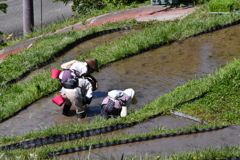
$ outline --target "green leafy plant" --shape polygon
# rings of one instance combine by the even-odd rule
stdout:
[[[84,16],[89,14],[93,12],[94,10],[98,10],[102,9],[105,5],[102,0],[97,1],[87,0],[73,0],[72,2],[71,0],[72,4],[73,2],[72,9],[74,12]],[[69,0],[56,0],[53,2],[57,2],[61,1],[65,3],[66,4],[71,1]]]
[[[146,1],[144,0],[100,0],[96,1],[88,0],[75,0],[71,1],[73,3],[72,8],[72,10],[76,13],[81,14],[79,15],[85,16],[94,12],[97,10],[100,10],[107,6],[118,6],[130,4],[135,2],[138,3],[142,3]],[[70,0],[56,0],[53,2],[57,2],[61,1],[65,3],[66,5],[69,1],[70,3]]]
[[[4,3],[3,3],[1,4],[0,5],[0,10],[4,12],[5,13],[7,13],[7,9],[8,5]]]
[[[7,9],[8,5],[4,3],[3,3],[1,4],[0,5],[0,11],[5,12],[3,13],[7,13]],[[6,44],[7,43],[3,41],[5,40],[1,40],[0,42],[0,46],[5,46]],[[3,32],[0,31],[0,35],[3,35]]]
[[[237,0],[213,0],[209,2],[209,8],[211,12],[229,12],[234,11],[240,7],[240,2]]]
[[[8,35],[3,34],[4,37],[6,41],[12,40],[13,33]]]
[[[104,3],[110,5],[118,6],[119,5],[126,5],[135,1],[136,0],[103,0]]]

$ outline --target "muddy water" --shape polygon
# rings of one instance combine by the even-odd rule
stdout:
[[[184,84],[193,79],[196,74],[199,78],[205,74],[211,73],[216,69],[229,63],[235,58],[239,58],[240,54],[239,39],[236,35],[240,30],[240,26],[239,25],[222,30],[192,38],[166,46],[123,60],[111,64],[101,69],[99,73],[95,73],[93,74],[97,79],[99,83],[99,89],[95,92],[93,101],[88,111],[88,117],[82,121],[77,121],[72,109],[73,117],[66,117],[61,114],[62,108],[57,106],[50,101],[56,93],[53,94],[38,101],[30,106],[23,112],[0,125],[1,135],[15,135],[41,129],[59,123],[78,123],[80,124],[89,122],[94,117],[99,115],[101,102],[109,90],[114,89],[122,89],[131,88],[135,89],[138,103],[132,106],[136,110],[141,109],[144,105],[161,96],[171,91],[175,88]],[[81,50],[76,51],[77,46],[72,50],[65,54],[64,58],[59,63],[74,59],[73,54],[77,53],[78,57]],[[87,43],[81,44],[78,47],[89,48],[89,43],[95,43],[91,46],[96,46],[102,42],[105,37],[105,35],[99,39],[92,40]],[[168,125],[173,124],[176,117],[165,124],[161,125],[163,127],[168,127]],[[157,120],[155,124],[159,123]]]
[[[97,160],[112,159],[121,159],[122,155],[126,158],[128,156],[132,157],[137,155],[138,159],[145,159],[146,154],[150,160],[149,155],[157,159],[158,155],[162,158],[178,152],[191,151],[202,150],[208,147],[215,148],[219,148],[228,146],[229,147],[235,145],[239,145],[240,143],[239,135],[240,127],[239,125],[236,126],[231,126],[218,131],[207,132],[199,134],[193,134],[173,137],[163,138],[158,139],[139,142],[131,143],[120,145],[108,147],[104,147],[99,149],[95,149],[91,150],[89,157],[91,159]],[[83,151],[77,153],[65,155],[63,156],[57,157],[57,159],[66,160],[70,157],[73,159],[87,159],[88,155],[88,151]]]
[[[113,33],[98,37],[88,41],[84,42],[77,46],[72,49],[63,55],[58,58],[52,63],[35,71],[31,72],[28,76],[20,80],[20,82],[22,81],[26,81],[30,78],[27,78],[37,74],[41,74],[43,70],[48,70],[52,68],[59,67],[64,63],[78,58],[83,55],[83,54],[88,52],[94,48],[103,44],[106,42],[112,41],[126,36],[130,33],[134,33],[134,31],[128,30],[124,30],[126,31],[122,31]]]

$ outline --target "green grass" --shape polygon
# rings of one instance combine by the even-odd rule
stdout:
[[[53,135],[70,133],[117,124],[117,123],[144,122],[147,117],[163,111],[166,116],[170,110],[176,110],[201,119],[209,123],[198,126],[193,126],[183,129],[177,129],[165,130],[161,128],[153,130],[146,134],[126,135],[119,134],[108,137],[100,134],[97,138],[91,137],[82,139],[78,142],[74,142],[70,141],[59,144],[53,144],[32,149],[26,150],[18,150],[6,152],[0,151],[0,155],[4,152],[6,157],[14,157],[19,156],[24,159],[30,159],[29,153],[35,153],[42,158],[45,158],[47,152],[63,149],[111,141],[157,134],[180,132],[181,131],[213,127],[216,126],[239,124],[239,100],[237,96],[239,92],[240,78],[239,72],[240,60],[236,59],[228,65],[212,74],[200,79],[193,80],[184,85],[146,105],[142,110],[133,112],[127,117],[108,120],[105,120],[100,117],[96,117],[90,124],[82,124],[74,123],[66,125],[58,125],[50,127],[38,132],[32,132],[22,135],[10,137],[4,136],[0,138],[0,145],[6,145],[30,139]],[[187,36],[221,24],[225,24],[240,19],[240,16],[234,14],[217,16],[208,14],[209,9],[207,5],[203,5],[197,10],[182,20],[178,20],[162,22],[156,22],[154,21],[141,24],[133,20],[109,24],[105,26],[90,28],[85,31],[73,31],[58,35],[56,34],[39,39],[34,46],[27,50],[22,51],[18,54],[10,56],[6,61],[0,64],[1,78],[4,82],[18,76],[32,66],[47,59],[53,54],[60,50],[68,44],[83,36],[99,31],[112,28],[130,26],[134,28],[141,28],[143,32],[136,34],[132,34],[123,38],[105,44],[96,48],[85,55],[85,57],[96,57],[99,61],[99,67],[105,64],[133,53],[140,49],[156,44],[174,39],[183,39]],[[0,107],[0,118],[4,118],[16,111],[38,99],[51,93],[59,88],[61,84],[55,79],[51,79],[50,70],[39,75],[31,77],[28,82],[17,83],[0,89]],[[228,152],[229,148],[223,148],[221,151],[223,155],[217,154],[219,151],[215,149],[190,153],[182,153],[178,155],[173,155],[170,159],[180,159],[184,157],[191,159],[195,157],[229,157],[234,155]],[[177,104],[200,95],[207,91],[206,97],[192,103],[183,104],[178,108],[174,108]],[[239,147],[232,147],[236,152],[235,156],[239,155]],[[22,67],[20,71],[19,66],[20,63]],[[83,58],[79,56],[79,61]],[[38,52],[40,48],[42,52]],[[158,159],[162,157],[154,157]]]
[[[170,158],[162,157],[158,160],[163,159],[181,160],[193,160],[210,159],[224,159],[234,157],[239,157],[240,153],[240,147],[238,146],[219,146],[219,148],[218,149],[214,148],[209,148],[197,151],[187,152],[180,153],[176,153],[170,156]]]
[[[168,21],[159,23],[153,23],[150,27],[144,28],[142,32],[137,34],[133,34],[98,47],[89,53],[84,55],[84,57],[93,57],[97,58],[100,66],[122,57],[130,55],[140,49],[163,42],[166,42],[173,39],[182,39],[187,36],[215,26],[220,24],[224,24],[239,19],[239,15],[227,15],[221,16],[221,18],[207,14],[207,7],[202,7],[194,13],[182,20]],[[3,83],[12,79],[12,78],[16,78],[36,64],[43,62],[49,59],[52,55],[60,50],[68,44],[75,41],[76,39],[95,32],[106,29],[117,27],[123,27],[138,23],[130,19],[129,21],[114,23],[104,26],[91,28],[85,31],[70,32],[62,34],[57,34],[39,39],[34,46],[27,50],[22,51],[18,54],[12,55],[2,63],[0,65],[1,74],[0,76]],[[58,81],[55,81],[53,86],[46,91],[40,89],[37,93],[35,83],[30,83],[26,85],[22,83],[11,85],[14,87],[8,87],[0,89],[0,93],[2,93],[0,102],[6,112],[0,112],[0,119],[4,118],[9,115],[40,97],[58,89],[59,86]],[[12,102],[10,94],[14,94],[18,93],[18,97],[22,91],[18,89],[26,87],[25,90],[27,90],[26,95],[30,95],[31,99],[26,99],[23,106],[21,99]],[[49,73],[37,76],[48,81],[52,81]],[[40,86],[48,89],[47,83]],[[31,94],[32,90],[35,90],[36,94]],[[8,106],[13,106],[13,108],[7,107]],[[78,60],[82,60],[81,56]],[[21,64],[21,68],[19,68],[19,64]],[[190,21],[189,19],[195,19]]]
[[[112,12],[118,10],[122,10],[131,8],[135,8],[140,6],[149,4],[149,1],[146,1],[142,3],[135,3],[127,5],[113,6],[106,6],[104,9],[100,10],[96,10],[93,12],[85,16],[76,15],[71,19],[66,19],[64,22],[60,23],[54,23],[49,26],[48,27],[36,30],[35,31],[30,33],[26,36],[17,40],[12,41],[8,41],[6,45],[2,46],[0,44],[0,50],[18,43],[31,38],[52,33],[52,34],[58,30],[59,30],[70,25],[72,25],[81,22],[82,24],[86,24],[86,22],[85,21],[90,18]]]
[[[225,12],[236,11],[234,10],[239,9],[240,5],[240,1],[238,0],[211,0],[209,3],[209,7],[211,12]]]
[[[154,45],[159,43],[168,41],[172,39],[182,39],[187,36],[197,33],[215,26],[223,24],[237,20],[239,17],[239,15],[231,15],[223,16],[220,18],[213,15],[209,15],[206,11],[207,7],[204,9],[199,9],[198,12],[202,12],[201,14],[195,13],[181,21],[177,20],[172,22],[168,21],[166,22],[156,23],[150,27],[144,29],[144,30],[141,34],[129,35],[124,39],[131,42],[132,45],[128,47],[122,47],[129,44],[119,42],[124,40],[120,40],[104,46],[106,48],[97,48],[99,53],[92,53],[88,56],[93,56],[97,58],[101,55],[99,51],[108,48],[112,44],[111,51],[107,54],[111,54],[112,58],[110,58],[106,62],[105,58],[100,58],[100,67],[104,63],[118,58],[122,56],[122,53],[126,55],[128,54],[132,54],[133,52],[151,45]],[[43,62],[47,60],[55,53],[61,50],[61,49],[77,39],[84,36],[101,30],[108,29],[116,27],[121,27],[130,26],[136,24],[137,22],[131,21],[127,21],[119,23],[112,23],[107,26],[97,27],[84,31],[80,31],[76,32],[72,31],[62,34],[55,34],[51,36],[47,36],[37,40],[37,44],[27,50],[21,51],[19,54],[10,56],[7,60],[0,64],[1,73],[0,78],[0,83],[4,83],[14,78],[16,78],[28,70],[35,65],[39,63]],[[117,49],[114,44],[119,44]],[[21,64],[21,69],[17,66]],[[62,38],[65,41],[61,41]],[[118,54],[120,56],[115,57]],[[194,18],[194,20],[190,19]],[[117,51],[118,53],[114,53]]]

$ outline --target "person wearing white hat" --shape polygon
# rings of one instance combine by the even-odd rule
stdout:
[[[83,58],[85,62],[81,62],[76,60],[73,60],[69,62],[67,62],[61,65],[62,70],[59,75],[59,79],[63,87],[62,88],[61,93],[64,99],[67,101],[64,106],[62,114],[67,116],[71,106],[71,105],[75,106],[78,119],[79,118],[84,118],[85,116],[84,108],[85,108],[91,103],[92,99],[92,91],[96,91],[98,83],[94,77],[89,74],[93,73],[95,71],[99,72],[97,61],[97,59],[87,58]],[[80,91],[79,86],[72,86],[75,84],[70,84],[72,81],[73,83],[75,78],[79,84],[79,85],[82,83],[81,89]],[[86,91],[87,94],[81,94]]]
[[[78,60],[73,60],[69,62],[67,62],[61,65],[61,69],[62,67],[64,73],[65,70],[69,71],[69,70],[75,74],[76,74],[77,77],[81,77],[82,75],[87,74],[87,75],[93,73],[94,71],[99,72],[98,66],[97,59],[89,58],[83,58],[84,62],[76,61]],[[62,74],[61,72],[60,75]]]
[[[103,99],[101,106],[101,116],[107,119],[111,116],[110,115],[123,117],[127,116],[127,110],[130,106],[130,104],[136,104],[137,102],[135,94],[135,91],[131,88],[129,88],[123,91],[119,90],[113,90],[109,92],[108,91],[108,96]]]
[[[86,116],[86,112],[85,112],[87,105],[89,105],[92,99],[92,95],[93,89],[92,85],[89,81],[89,80],[82,78],[69,78],[63,85],[63,86],[60,92],[62,96],[65,101],[62,114],[66,116],[68,116],[71,106],[75,108],[76,112],[77,118],[85,118]]]

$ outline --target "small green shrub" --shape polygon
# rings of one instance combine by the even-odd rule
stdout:
[[[126,5],[134,2],[138,0],[103,0],[104,3],[108,5],[112,5],[116,6],[121,5]],[[143,2],[144,0],[141,1]]]
[[[211,12],[229,12],[234,11],[240,7],[240,3],[239,0],[211,0],[209,3],[209,8]]]
[[[0,11],[5,12],[3,13],[7,13],[7,11],[8,5],[4,3],[3,3],[1,4],[0,5]],[[0,46],[5,46],[6,44],[7,43],[3,40],[0,41]],[[4,35],[3,32],[0,31],[0,35]]]
[[[73,0],[72,3],[73,3],[72,7],[72,11],[74,11],[74,12],[84,16],[91,13],[92,12],[94,12],[94,10],[99,10],[104,8],[105,4],[104,5],[103,0],[96,1],[88,0]],[[61,1],[65,3],[66,5],[69,1],[70,3],[70,0],[54,0],[54,2],[58,2]]]
[[[72,10],[80,15],[85,16],[89,14],[93,13],[97,10],[102,10],[104,7],[109,6],[118,6],[131,4],[136,3],[142,3],[146,1],[147,0],[100,0],[96,1],[90,0],[72,0],[73,5],[72,6]],[[54,2],[58,2],[61,1],[65,3],[66,5],[69,1],[70,3],[70,0],[54,0]]]

